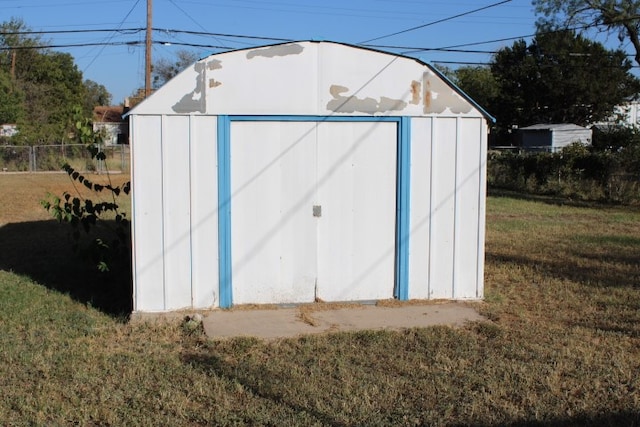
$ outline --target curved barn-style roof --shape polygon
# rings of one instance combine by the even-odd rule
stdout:
[[[335,42],[302,41],[226,52],[212,55],[195,62],[131,111],[130,114],[261,115],[378,115],[431,116],[435,115],[481,117],[493,120],[479,105],[448,81],[433,67],[417,59]]]

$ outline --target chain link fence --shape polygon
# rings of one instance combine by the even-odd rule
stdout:
[[[129,145],[99,146],[106,156],[105,160],[92,159],[89,152],[83,144],[60,144],[55,145],[14,146],[10,145],[0,145],[0,172],[32,172],[61,171],[63,164],[67,163],[76,170],[86,172],[129,172],[130,150]]]

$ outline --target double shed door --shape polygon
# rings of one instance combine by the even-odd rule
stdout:
[[[230,129],[231,243],[232,292],[234,304],[261,303],[298,303],[318,301],[353,301],[393,298],[394,289],[396,204],[397,123],[380,121],[333,122],[297,121],[232,121]]]

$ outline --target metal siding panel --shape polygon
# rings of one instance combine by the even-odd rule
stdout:
[[[456,211],[455,274],[454,299],[477,299],[478,239],[479,226],[478,221],[479,215],[480,183],[481,164],[477,161],[480,157],[481,147],[479,138],[482,127],[482,119],[458,119],[459,129],[456,174]]]
[[[394,285],[396,190],[396,169],[397,127],[395,123],[374,122],[334,123],[319,123],[318,152],[318,203],[322,205],[322,215],[318,223],[318,298],[327,301],[340,301],[382,299],[392,298]]]
[[[216,117],[204,116],[191,116],[191,149],[190,153],[191,171],[190,179],[192,196],[191,203],[192,284],[193,307],[200,309],[214,307],[219,305],[218,236],[218,197],[217,158],[217,122]]]
[[[166,309],[173,309],[192,307],[191,282],[191,218],[190,206],[191,202],[190,191],[190,158],[189,151],[190,141],[189,116],[164,116],[162,123],[163,153],[162,157],[163,175],[163,196],[164,236]]]
[[[477,285],[476,296],[480,299],[484,297],[484,275],[485,253],[486,209],[487,168],[488,133],[489,134],[487,122],[483,120],[481,126],[479,138],[480,142],[480,146],[478,162],[480,165],[480,176],[478,185],[479,189],[479,193],[478,228],[477,255],[477,277],[476,281]]]
[[[313,302],[316,271],[316,234],[315,219],[312,214],[315,194],[315,159],[316,124],[307,122],[231,122],[231,206],[233,298],[234,304],[263,303]]]
[[[434,138],[432,142],[432,164],[431,223],[430,227],[431,235],[430,245],[431,249],[430,268],[430,298],[452,298],[454,281],[454,250],[456,174],[456,119],[444,118],[437,118],[434,123]]]
[[[410,218],[409,277],[409,299],[429,299],[429,258],[430,254],[429,247],[430,231],[429,227],[430,221],[431,161],[431,153],[432,119],[425,119],[413,118],[411,122],[411,177]]]
[[[164,273],[162,197],[162,151],[161,120],[160,116],[135,116],[131,120],[132,140],[132,188],[133,226],[134,291],[134,311],[140,312],[151,311],[162,311],[166,310],[164,294]]]

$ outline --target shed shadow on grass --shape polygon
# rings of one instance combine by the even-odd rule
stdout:
[[[568,256],[558,256],[552,259],[541,259],[533,255],[496,253],[489,250],[486,251],[486,262],[497,265],[506,264],[511,264],[530,268],[543,275],[554,278],[567,280],[589,286],[613,288],[631,288],[640,289],[640,282],[638,278],[639,270],[634,274],[628,270],[636,269],[637,261],[640,257],[640,247],[637,256],[633,252],[625,253],[613,253],[595,256],[582,251],[575,251]],[[593,258],[593,262],[587,267],[571,261],[579,257],[585,259]]]
[[[296,414],[305,414],[324,425],[337,426],[346,426],[333,415],[309,406],[294,402],[287,398],[284,391],[287,387],[288,380],[286,373],[274,371],[263,365],[248,364],[238,367],[218,356],[210,354],[185,354],[183,358],[184,362],[196,367],[208,375],[214,375],[225,379],[230,382],[239,384],[255,397],[271,402],[276,407],[285,407]],[[242,343],[243,339],[236,342]]]
[[[516,421],[497,424],[474,424],[458,424],[455,426],[459,427],[471,425],[479,427],[492,427],[498,425],[513,427],[607,427],[632,426],[640,426],[640,414],[631,412],[613,412],[591,415],[577,415],[573,417],[559,418],[555,418],[543,421]]]
[[[81,258],[80,254],[73,251],[73,241],[70,235],[71,227],[67,224],[61,224],[53,220],[11,223],[0,226],[0,269],[25,276],[45,287],[68,295],[81,303],[89,305],[117,318],[126,318],[132,311],[132,281],[130,261],[123,261],[121,265],[113,265],[110,272],[104,273],[99,272],[94,264],[87,260]]]
[[[549,194],[536,194],[496,187],[489,186],[487,189],[487,195],[491,197],[502,198],[506,198],[543,203],[548,205],[559,206],[584,207],[595,208],[611,208],[622,205],[620,203],[592,200],[583,200],[576,198],[569,198],[564,196]],[[625,209],[637,210],[636,207],[625,205]]]

